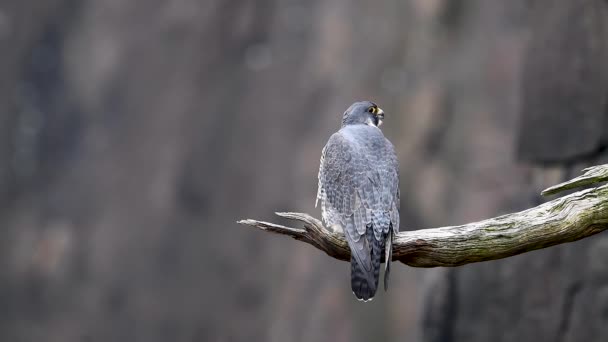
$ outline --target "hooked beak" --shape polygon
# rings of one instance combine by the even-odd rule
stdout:
[[[384,116],[384,111],[380,108],[377,109],[377,113],[376,115],[378,119],[378,126],[381,126],[383,122]]]

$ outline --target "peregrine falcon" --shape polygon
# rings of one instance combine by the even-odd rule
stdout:
[[[342,228],[351,251],[351,283],[352,291],[359,300],[368,301],[375,295],[378,284],[381,261],[384,253],[385,262],[384,289],[388,289],[393,236],[399,229],[399,209],[400,203],[398,162],[393,145],[384,136],[379,127],[384,119],[384,112],[375,103],[368,101],[353,103],[343,115],[341,130],[332,135],[322,151],[318,180],[317,205],[320,199],[323,219],[328,226]]]

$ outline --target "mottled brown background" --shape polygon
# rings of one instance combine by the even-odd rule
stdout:
[[[374,1],[352,0],[70,0],[16,1],[0,1],[0,341],[8,341],[492,341],[603,341],[608,328],[608,240],[602,235],[576,243],[499,261],[448,269],[414,269],[401,265],[394,266],[391,289],[367,305],[355,301],[349,289],[349,266],[299,242],[236,225],[241,217],[274,220],[273,211],[301,211],[320,215],[314,207],[320,151],[330,134],[339,128],[341,114],[355,99],[374,99],[387,113],[384,133],[395,143],[401,163],[402,227],[409,229],[464,223],[536,205],[541,187],[558,181],[580,165],[596,161],[602,141],[606,99],[606,0],[384,0]]]

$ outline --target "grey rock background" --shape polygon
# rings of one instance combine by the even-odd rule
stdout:
[[[0,340],[13,341],[382,341],[600,340],[605,320],[605,241],[601,237],[505,260],[453,269],[418,270],[396,265],[390,291],[364,306],[354,300],[348,288],[348,265],[303,244],[236,225],[235,220],[248,217],[273,220],[272,211],[294,210],[320,214],[314,207],[319,152],[331,133],[338,128],[342,111],[356,99],[373,99],[387,111],[386,135],[395,143],[401,160],[402,226],[413,229],[472,221],[534,205],[547,173],[561,173],[570,161],[552,160],[558,165],[547,171],[542,157],[521,154],[539,141],[525,138],[527,108],[547,105],[527,101],[526,76],[536,74],[528,43],[543,38],[537,26],[559,6],[573,6],[574,1],[422,0],[397,1],[189,0],[117,0],[95,1],[52,0],[44,1],[0,1],[0,313]],[[585,43],[586,31],[601,38],[603,1],[575,2],[601,11],[575,10],[593,14],[590,24],[570,35]],[[580,64],[593,75],[587,85],[604,84],[591,70],[603,70],[592,41]],[[578,132],[568,141],[591,140],[573,156],[593,157],[602,140]],[[582,114],[599,121],[595,104],[582,106]],[[594,87],[592,93],[578,98],[598,100],[603,94]],[[568,120],[568,111],[561,111],[548,121]],[[554,65],[567,68],[556,52]],[[549,77],[531,77],[552,84]]]
[[[500,261],[463,267],[457,270],[451,270],[434,284],[438,296],[430,295],[426,309],[424,327],[426,340],[434,341],[604,341],[607,332],[606,263],[608,240],[601,235],[572,244],[526,254]],[[516,157],[533,168],[529,178],[530,190],[536,191],[575,175],[584,167],[593,164],[605,163],[608,158],[605,150],[608,109],[608,69],[605,64],[608,51],[608,9],[605,1],[564,1],[538,1],[531,7],[533,19],[521,62],[520,116],[516,131]],[[513,210],[522,206],[526,197],[522,191],[521,202],[512,204]],[[542,199],[532,193],[530,198],[534,204]]]

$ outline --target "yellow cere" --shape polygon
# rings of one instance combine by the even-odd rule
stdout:
[[[375,115],[384,114],[383,110],[376,106],[373,106],[368,108],[368,112],[369,112]]]

